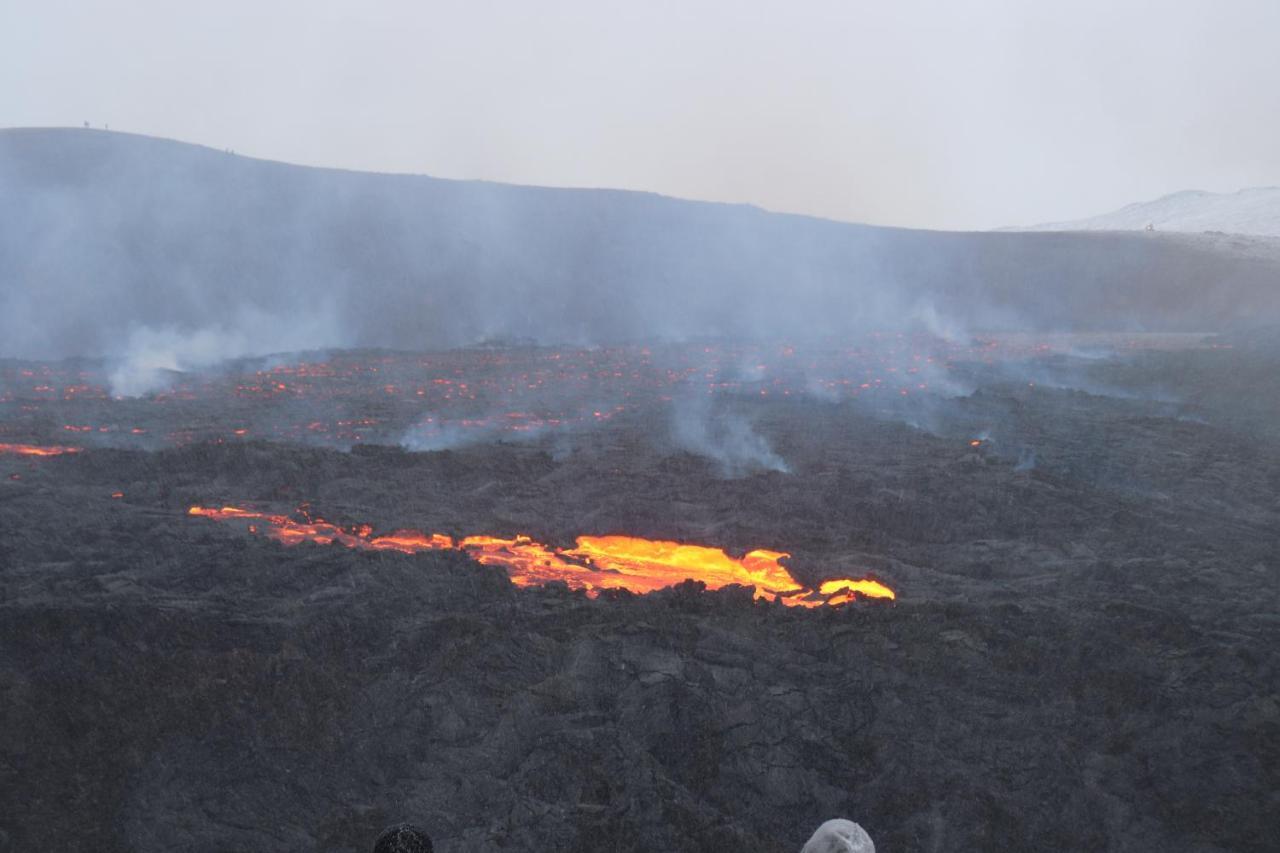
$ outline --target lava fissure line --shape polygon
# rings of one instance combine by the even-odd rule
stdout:
[[[6,454],[39,457],[55,456],[82,452],[83,448],[66,446],[49,446],[13,443],[0,443],[0,454]]]
[[[482,564],[504,567],[515,585],[525,587],[561,582],[594,598],[605,589],[624,589],[642,595],[690,579],[700,581],[712,590],[735,584],[755,587],[757,599],[774,598],[790,606],[812,607],[845,604],[859,597],[891,600],[897,597],[891,588],[872,578],[830,578],[814,589],[801,585],[782,564],[787,554],[758,548],[739,559],[713,547],[616,535],[578,537],[574,548],[565,549],[544,545],[524,535],[509,538],[475,535],[456,539],[445,534],[406,530],[376,535],[368,524],[348,529],[304,514],[306,521],[237,506],[208,507],[190,506],[188,515],[220,521],[249,522],[249,530],[290,546],[306,542],[329,545],[335,542],[353,549],[417,553],[425,551],[461,550]]]

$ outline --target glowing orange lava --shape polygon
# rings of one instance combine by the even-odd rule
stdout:
[[[10,454],[39,457],[47,457],[81,452],[83,448],[62,446],[45,446],[22,444],[0,443],[0,454]]]
[[[517,586],[536,586],[559,580],[594,597],[605,589],[625,589],[642,595],[690,579],[701,581],[711,590],[734,584],[756,587],[756,598],[776,598],[787,605],[810,607],[848,603],[858,597],[895,599],[895,592],[876,580],[843,578],[827,580],[815,591],[802,586],[782,565],[787,553],[757,549],[738,559],[717,548],[623,536],[579,536],[573,549],[560,549],[538,543],[525,535],[509,539],[478,535],[455,540],[444,534],[405,530],[375,536],[369,525],[348,529],[320,520],[297,521],[291,517],[232,506],[216,507],[191,506],[187,514],[221,521],[240,520],[266,523],[250,525],[250,530],[289,545],[307,542],[322,544],[338,543],[355,549],[399,551],[405,553],[454,549],[464,551],[482,564],[502,566]]]

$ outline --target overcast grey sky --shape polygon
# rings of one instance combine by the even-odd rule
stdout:
[[[93,125],[185,140],[296,163],[549,185],[622,187],[876,224],[973,229],[1091,215],[1183,188],[1225,190],[1280,183],[1280,0],[952,0],[649,2],[573,0],[432,2],[220,0],[0,0],[0,126]]]

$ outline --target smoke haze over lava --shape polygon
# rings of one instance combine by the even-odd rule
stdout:
[[[922,330],[953,337],[998,330],[1210,331],[1280,318],[1280,293],[1273,287],[1280,259],[1267,242],[1244,252],[1193,235],[944,233],[877,228],[632,192],[551,189],[296,167],[163,140],[86,130],[0,130],[0,357],[108,356],[117,362],[113,391],[127,396],[163,386],[163,371],[204,367],[224,358],[291,350],[362,346],[425,350],[496,340],[578,345],[640,340],[842,340],[874,330]]]

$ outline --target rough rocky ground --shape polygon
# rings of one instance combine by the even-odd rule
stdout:
[[[792,470],[725,479],[712,462],[653,443],[657,414],[638,413],[576,438],[569,451],[549,443],[493,444],[422,455],[368,445],[349,452],[266,443],[204,444],[156,452],[103,450],[34,461],[0,458],[0,850],[365,850],[382,825],[407,818],[431,827],[442,850],[794,851],[824,818],[856,818],[885,850],[1270,851],[1280,802],[1280,441],[1264,425],[1278,398],[1274,355],[1245,349],[1098,365],[1093,393],[1003,378],[933,410],[870,410],[809,400],[752,404],[751,418]],[[528,533],[555,543],[606,531],[794,552],[797,575],[867,569],[899,589],[899,601],[807,613],[689,585],[651,596],[589,600],[561,589],[515,590],[500,572],[453,554],[371,554],[309,545],[291,549],[183,513],[191,502],[250,502],[287,511],[303,500],[334,521],[457,532]]]

